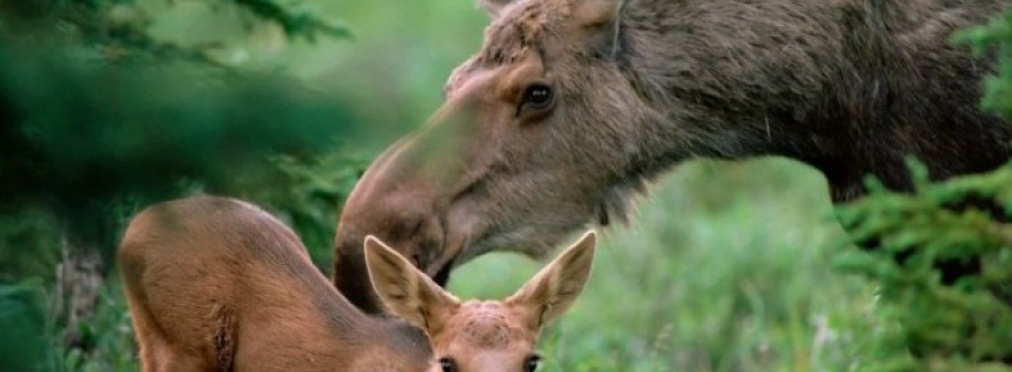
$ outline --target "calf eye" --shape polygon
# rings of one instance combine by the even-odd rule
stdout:
[[[540,84],[534,84],[527,88],[524,93],[522,105],[530,105],[536,108],[542,108],[547,106],[553,101],[553,93],[550,87]]]
[[[525,363],[524,370],[526,372],[534,372],[538,367],[540,363],[541,358],[537,355],[533,355],[529,357]]]
[[[458,370],[457,366],[455,362],[452,358],[444,357],[439,360],[440,367],[442,372],[457,372]]]

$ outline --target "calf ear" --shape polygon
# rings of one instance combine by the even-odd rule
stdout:
[[[578,242],[567,249],[537,274],[515,294],[511,296],[505,301],[507,305],[516,309],[527,318],[530,329],[537,331],[542,327],[568,310],[582,291],[589,277],[591,270],[595,249],[596,233],[592,230],[585,233]]]
[[[622,12],[625,6],[630,0],[579,0],[574,2],[573,15],[576,24],[585,37],[590,48],[602,55],[612,58],[619,52],[621,46],[618,39],[621,25],[620,21]]]
[[[459,307],[459,301],[451,294],[441,288],[398,253],[370,234],[365,240],[365,254],[370,280],[388,313],[399,317],[416,326],[425,330],[430,336],[440,332],[446,321]]]
[[[483,7],[489,14],[492,17],[490,18],[497,19],[502,9],[513,1],[511,0],[478,0],[479,5]]]

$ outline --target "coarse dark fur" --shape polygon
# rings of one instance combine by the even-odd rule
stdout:
[[[453,72],[446,87],[447,101],[423,128],[394,145],[374,162],[345,204],[336,241],[335,283],[354,303],[369,312],[378,311],[375,295],[369,295],[362,256],[362,238],[369,233],[383,238],[443,284],[452,267],[491,250],[509,249],[540,257],[569,234],[592,222],[604,224],[625,218],[631,198],[649,180],[684,160],[700,157],[735,159],[764,155],[784,156],[806,162],[827,176],[833,202],[845,202],[863,195],[863,175],[874,174],[890,187],[908,191],[911,185],[903,158],[911,154],[926,163],[934,179],[992,170],[1008,160],[1012,133],[1007,122],[978,110],[982,76],[994,70],[994,56],[975,58],[967,48],[950,43],[953,31],[985,21],[1011,4],[1010,0],[489,0],[483,3],[493,18],[480,51]],[[532,98],[532,89],[550,89],[551,101],[545,104]],[[974,269],[954,266],[954,272]]]

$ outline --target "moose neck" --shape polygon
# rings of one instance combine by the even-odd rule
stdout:
[[[926,164],[933,179],[987,171],[1002,165],[1010,156],[1009,142],[1012,137],[1008,123],[978,110],[981,77],[993,70],[994,58],[973,60],[967,50],[947,45],[951,31],[987,20],[988,14],[960,14],[940,23],[938,12],[916,12],[915,6],[897,2],[872,7],[858,0],[847,2],[779,2],[769,5],[761,17],[750,13],[744,3],[740,13],[715,14],[730,7],[707,9],[706,1],[693,5],[652,0],[633,1],[623,14],[620,29],[621,55],[617,58],[629,79],[662,120],[646,124],[668,149],[652,149],[631,172],[640,177],[648,177],[694,156],[733,159],[776,154],[799,160],[819,169],[827,177],[833,202],[848,201],[865,193],[862,180],[867,173],[877,176],[887,187],[906,191],[912,187],[903,158],[911,155]],[[658,25],[657,11],[664,12],[672,21]],[[997,10],[1000,0],[982,0]],[[695,12],[683,12],[685,7],[698,7]]]

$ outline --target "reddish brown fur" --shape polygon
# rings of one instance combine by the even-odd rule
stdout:
[[[430,368],[431,372],[449,371],[464,372],[533,372],[537,367],[539,357],[534,350],[542,328],[549,322],[565,313],[582,291],[589,278],[595,249],[596,235],[589,231],[576,243],[562,253],[513,295],[502,301],[490,301],[474,300],[461,302],[443,289],[396,252],[371,236],[365,241],[367,262],[370,278],[387,311],[425,329],[437,360]]]
[[[862,196],[862,177],[870,172],[901,191],[911,187],[902,158],[912,154],[926,163],[935,179],[991,170],[1009,159],[1010,125],[977,109],[981,76],[993,70],[993,57],[977,58],[948,40],[954,30],[983,22],[1010,4],[1011,0],[627,0],[488,0],[484,3],[494,17],[480,51],[456,70],[446,83],[446,102],[423,128],[391,147],[368,170],[345,205],[336,240],[335,284],[357,305],[370,312],[378,311],[377,300],[363,285],[362,237],[370,233],[384,238],[442,284],[452,267],[491,250],[509,249],[540,257],[568,234],[588,224],[626,218],[630,196],[643,189],[645,182],[684,160],[698,157],[739,158],[763,155],[786,156],[809,164],[826,174],[834,203]],[[525,94],[538,85],[550,88],[555,98],[542,108]]]
[[[431,350],[421,331],[401,321],[365,315],[344,299],[312,264],[299,238],[285,225],[257,207],[232,199],[212,197],[197,197],[153,205],[133,218],[125,234],[119,252],[119,261],[144,371],[218,372],[222,371],[293,372],[325,371],[398,372],[424,372],[431,361]]]

